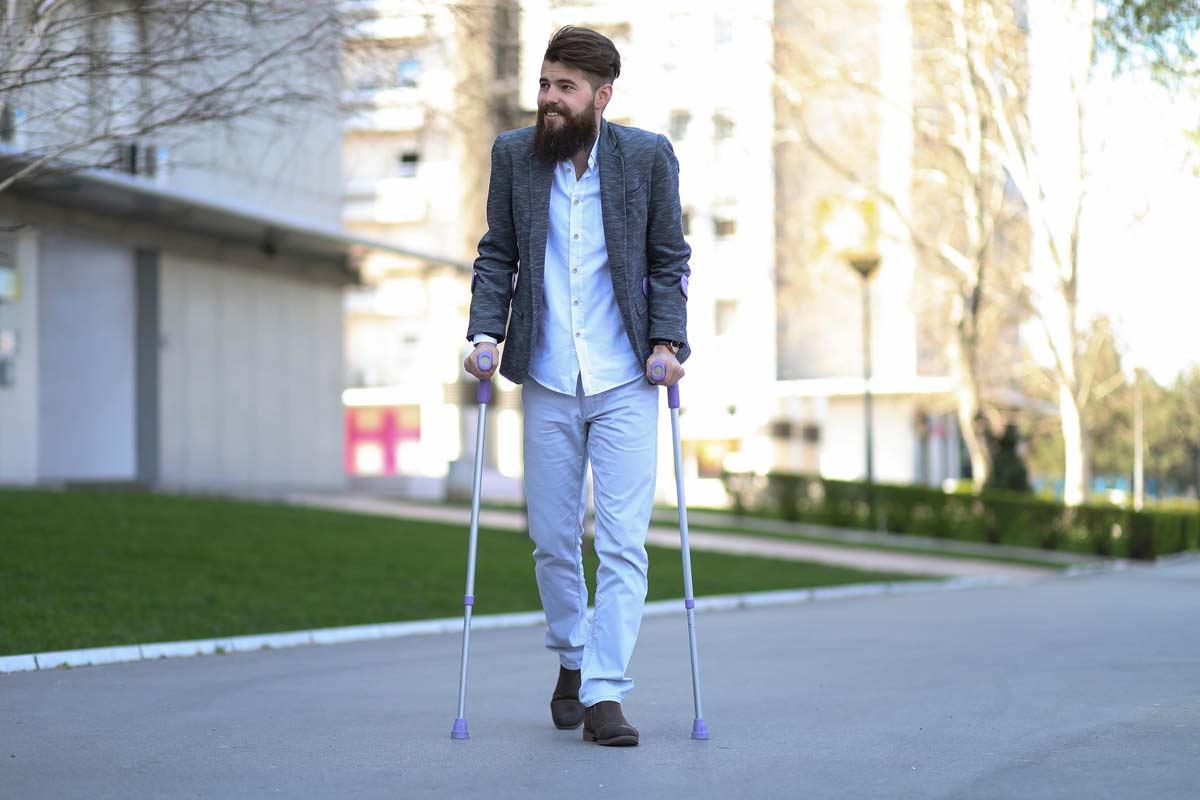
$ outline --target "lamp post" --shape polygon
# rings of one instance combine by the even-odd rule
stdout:
[[[850,266],[861,276],[862,312],[862,336],[863,358],[865,448],[865,469],[872,520],[878,528],[882,529],[875,505],[874,498],[873,431],[873,399],[871,389],[872,366],[871,341],[870,280],[880,266],[881,260],[879,254],[873,255],[860,255],[849,259]]]
[[[824,244],[846,263],[861,277],[864,423],[865,443],[865,474],[870,520],[879,531],[885,528],[875,501],[873,445],[873,417],[871,335],[870,281],[881,265],[881,256],[878,248],[879,218],[877,205],[869,198],[854,199],[834,196],[826,199],[818,205],[819,232]]]

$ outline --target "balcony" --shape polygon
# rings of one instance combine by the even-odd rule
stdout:
[[[425,109],[417,89],[413,87],[362,89],[347,92],[344,97],[345,104],[353,109],[347,116],[344,126],[346,131],[373,132],[409,132],[421,130],[425,124]]]
[[[421,179],[412,177],[352,181],[347,184],[343,206],[343,222],[350,224],[408,224],[425,222],[429,207],[428,194]]]

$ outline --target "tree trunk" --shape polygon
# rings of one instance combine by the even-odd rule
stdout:
[[[1086,437],[1082,423],[1082,413],[1070,388],[1065,383],[1060,385],[1059,402],[1062,432],[1064,443],[1064,504],[1075,507],[1087,499],[1087,488],[1089,481]]]
[[[992,467],[991,454],[979,421],[982,416],[982,401],[978,363],[979,340],[978,336],[982,269],[977,268],[968,291],[954,295],[951,305],[951,333],[949,337],[948,354],[955,378],[956,413],[960,431],[966,445],[971,465],[973,490],[977,492],[982,489],[990,476]]]
[[[983,489],[991,474],[992,464],[990,451],[978,424],[981,414],[980,402],[977,387],[968,385],[964,382],[960,382],[957,388],[957,415],[960,429],[967,447],[972,469],[972,488],[977,492]]]
[[[964,342],[960,334],[954,348],[954,364],[956,375],[956,410],[959,427],[967,448],[971,464],[973,489],[977,492],[981,490],[991,475],[992,464],[990,452],[978,421],[982,415],[981,392],[969,342]]]

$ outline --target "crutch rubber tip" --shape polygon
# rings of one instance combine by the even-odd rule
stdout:
[[[691,737],[696,740],[709,740],[709,732],[705,721],[701,718],[697,718],[694,722]]]
[[[468,727],[465,719],[460,717],[455,719],[452,729],[451,738],[457,740],[464,740],[469,739]],[[704,736],[707,738],[707,731]]]

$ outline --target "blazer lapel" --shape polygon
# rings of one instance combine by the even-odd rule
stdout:
[[[602,119],[598,152],[603,227],[612,280],[618,303],[627,318],[629,313],[627,301],[628,283],[626,279],[625,175],[624,163],[609,124]]]
[[[534,319],[538,318],[542,297],[542,290],[545,255],[548,240],[549,208],[554,166],[546,164],[531,153],[529,161],[530,212],[530,224],[528,248]]]

